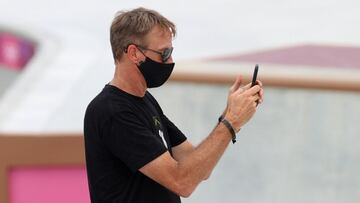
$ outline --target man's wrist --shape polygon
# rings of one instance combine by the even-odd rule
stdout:
[[[223,116],[225,115],[221,115],[218,119],[219,123],[223,123],[230,133],[232,137],[232,143],[234,144],[236,141],[236,133],[237,133],[236,129],[235,129],[230,121]]]
[[[236,134],[237,133],[241,130],[241,127],[237,126],[238,123],[236,122],[240,120],[239,119],[237,116],[231,116],[223,114],[218,118],[218,120],[219,124],[225,117],[227,121],[228,120],[232,126]]]

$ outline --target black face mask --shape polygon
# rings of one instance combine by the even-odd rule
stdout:
[[[144,78],[146,82],[148,88],[152,88],[161,86],[162,85],[167,81],[171,74],[173,70],[175,63],[161,63],[154,61],[148,57],[146,57],[145,61],[141,63],[138,67]]]

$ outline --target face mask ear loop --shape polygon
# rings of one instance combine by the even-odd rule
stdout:
[[[124,53],[128,53],[128,48],[131,44],[132,43],[128,44],[125,48],[124,46],[123,52],[124,50]]]
[[[140,65],[142,64],[146,61],[140,61],[138,65],[138,66],[142,66]]]
[[[138,50],[146,57],[147,57],[143,51],[139,48],[137,47]]]
[[[144,58],[148,58],[147,57],[143,51],[139,48],[136,46],[136,48],[146,57]],[[138,66],[139,66],[146,61],[140,61]],[[145,60],[146,60],[147,59],[145,59]]]

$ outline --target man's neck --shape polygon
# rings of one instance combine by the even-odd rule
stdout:
[[[139,97],[143,97],[145,94],[147,87],[142,75],[141,75],[140,71],[136,71],[132,68],[130,67],[119,67],[122,65],[117,65],[114,76],[110,83],[112,85],[132,95]]]

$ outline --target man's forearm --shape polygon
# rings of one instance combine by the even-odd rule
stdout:
[[[198,146],[195,149],[188,157],[178,162],[179,176],[180,180],[180,184],[192,191],[196,188],[197,185],[209,175],[223,154],[229,143],[231,139],[231,135],[228,129],[221,123],[219,123],[206,139]]]

